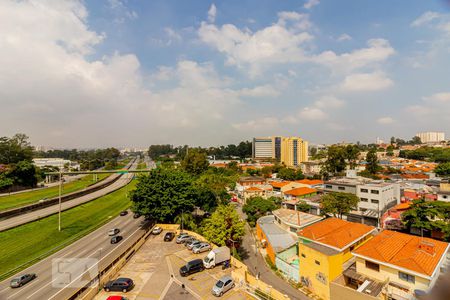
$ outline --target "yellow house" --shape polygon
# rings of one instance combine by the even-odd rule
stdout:
[[[352,258],[351,251],[359,247],[372,238],[375,228],[364,224],[350,222],[335,218],[329,218],[321,222],[316,223],[301,230],[298,234],[300,239],[299,246],[299,266],[300,282],[312,292],[323,299],[330,300],[330,283],[342,273],[344,269],[344,264]]]
[[[367,281],[384,283],[384,287],[379,298],[384,299],[412,299],[415,290],[427,291],[431,289],[439,276],[441,267],[444,262],[449,248],[449,244],[445,242],[435,240],[388,230],[385,230],[357,250],[356,248],[353,253],[356,258],[355,272],[346,278],[347,282],[351,281],[362,293],[365,289],[360,287]],[[358,280],[355,278],[364,278],[364,280]]]

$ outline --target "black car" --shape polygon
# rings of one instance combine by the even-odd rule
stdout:
[[[173,232],[167,232],[164,237],[164,241],[167,242],[169,242],[173,240],[175,236],[175,233]]]
[[[118,235],[114,236],[111,238],[111,244],[115,244],[122,240],[123,238],[122,236]]]
[[[128,214],[128,211],[125,210],[125,211],[120,212],[120,216],[124,216]]]
[[[107,292],[112,291],[119,291],[124,292],[124,293],[129,291],[134,287],[134,283],[132,279],[128,278],[119,278],[115,280],[107,282],[104,286],[104,290]]]
[[[184,277],[189,275],[195,273],[202,271],[205,269],[202,258],[189,261],[184,267],[183,265],[180,269],[180,275]]]
[[[10,283],[10,285],[13,289],[14,288],[20,287],[32,280],[36,278],[36,274],[32,273],[30,274],[25,274],[12,279]]]
[[[140,217],[142,215],[139,213],[134,213],[133,218],[136,219]]]

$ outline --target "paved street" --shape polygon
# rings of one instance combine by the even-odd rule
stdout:
[[[311,300],[311,299],[293,287],[291,285],[275,274],[273,272],[267,265],[262,256],[256,248],[256,242],[251,232],[250,226],[246,223],[246,232],[241,246],[246,254],[243,258],[243,262],[248,266],[250,272],[255,276],[258,274],[260,279],[266,283],[274,287],[279,291],[287,295],[292,299]],[[238,213],[242,219],[246,219],[246,215],[242,210],[241,204],[236,206]]]

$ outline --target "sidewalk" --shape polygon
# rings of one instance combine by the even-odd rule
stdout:
[[[250,272],[255,276],[259,273],[259,278],[279,291],[289,296],[293,300],[313,300],[301,292],[293,287],[288,283],[274,273],[267,265],[263,257],[256,248],[256,242],[251,232],[250,226],[246,222],[245,231],[246,229],[245,235],[243,238],[241,247],[243,248],[247,255],[243,256],[243,261],[248,267]],[[238,213],[243,220],[245,220],[246,216],[239,204],[236,208]]]

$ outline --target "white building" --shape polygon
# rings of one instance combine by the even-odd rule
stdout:
[[[266,158],[273,158],[274,156],[274,152],[273,139],[270,137],[262,137],[260,138],[254,138],[253,141],[253,158],[257,159]]]
[[[420,133],[417,133],[416,136],[420,138],[422,143],[436,143],[441,142],[445,140],[445,133],[443,132],[424,132]]]
[[[79,169],[79,164],[75,163],[73,163],[69,160],[67,160],[59,158],[35,158],[34,157],[33,162],[37,167],[41,168],[45,166],[49,166],[56,167],[60,169],[63,169],[66,164],[71,168],[74,169]]]
[[[360,199],[358,206],[359,211],[371,210],[381,213],[385,208],[393,205],[399,203],[400,199],[400,188],[399,184],[386,183],[369,183],[365,184],[357,185],[356,190],[356,194]]]

